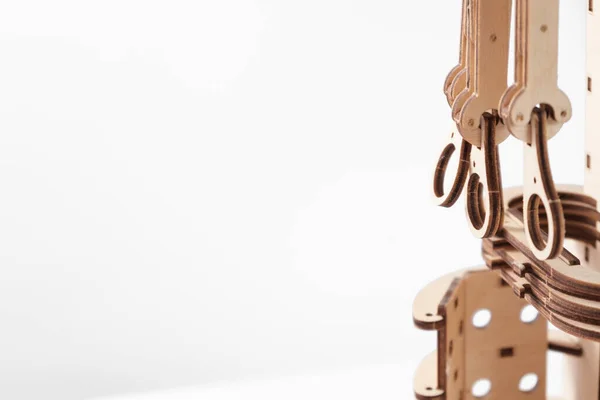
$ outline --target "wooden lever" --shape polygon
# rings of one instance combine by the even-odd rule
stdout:
[[[546,108],[536,108],[532,115],[530,127],[531,144],[524,144],[524,204],[523,208],[525,231],[530,248],[536,257],[541,260],[554,258],[562,251],[565,232],[565,221],[561,201],[556,190],[549,165],[547,146],[548,114]],[[542,231],[540,225],[540,214],[542,207],[547,220],[547,236]]]
[[[472,50],[468,55],[468,84],[466,89],[462,91],[453,104],[452,114],[455,121],[463,138],[474,146],[481,147],[482,137],[480,122],[481,116],[488,111],[496,110],[502,95],[506,90],[510,29],[510,21],[512,0],[472,0],[473,10],[471,21],[473,38]],[[504,129],[496,129],[496,144],[500,143],[508,137],[509,133]]]
[[[503,221],[503,209],[502,188],[498,152],[496,129],[498,119],[493,115],[486,113],[481,118],[482,143],[480,148],[473,146],[471,150],[470,165],[470,175],[467,187],[466,213],[472,233],[479,238],[484,238],[495,235]]]
[[[471,145],[462,138],[458,132],[453,122],[448,144],[443,149],[435,169],[433,181],[433,190],[436,204],[443,207],[449,207],[453,206],[460,196],[463,190],[469,171]],[[451,157],[459,157],[455,171],[449,171]],[[447,191],[445,187],[445,181],[451,177],[452,181]]]
[[[499,112],[510,132],[519,139],[527,143],[531,142],[529,126],[533,109],[537,106],[544,104],[550,107],[547,136],[549,140],[557,133],[562,125],[570,119],[572,114],[571,104],[566,94],[559,89],[557,84],[558,42],[558,22],[559,0],[517,0],[516,13],[516,45],[515,68],[515,82],[504,94],[500,102]]]
[[[471,23],[470,19],[471,9],[471,0],[463,0],[462,11],[461,32],[461,36],[459,54],[459,64],[451,70],[446,79],[444,85],[444,92],[450,106],[452,106],[457,95],[464,90],[467,84],[467,73],[468,51],[470,36],[469,32]]]

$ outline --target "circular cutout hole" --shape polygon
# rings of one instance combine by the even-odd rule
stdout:
[[[534,391],[537,386],[539,380],[537,375],[533,373],[528,373],[521,378],[519,382],[519,390],[522,392],[530,392]]]
[[[537,310],[531,305],[527,305],[521,309],[520,318],[523,323],[530,324],[534,322],[538,317],[539,314]]]
[[[486,327],[490,324],[492,316],[491,311],[487,309],[480,309],[474,313],[472,320],[473,326],[474,326],[479,329],[482,329]]]
[[[454,341],[450,340],[449,345],[449,355],[452,356],[453,350],[453,342]]]
[[[426,313],[427,318],[428,317],[432,317],[434,315],[431,313]]]
[[[479,379],[473,384],[472,389],[472,395],[476,398],[482,398],[486,396],[490,393],[491,389],[491,381],[488,379]]]

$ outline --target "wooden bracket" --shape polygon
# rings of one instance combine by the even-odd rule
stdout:
[[[516,296],[499,272],[478,267],[451,273],[429,284],[418,294],[413,304],[413,320],[419,329],[436,331],[438,336],[437,350],[426,357],[419,366],[414,377],[414,390],[416,398],[422,400],[438,399],[443,400],[499,399],[546,400],[546,351],[559,352],[573,357],[572,362],[582,362],[586,360],[580,340],[563,332],[554,330],[548,331],[546,319],[532,309],[526,300]]]
[[[414,390],[417,399],[434,399],[457,400],[477,399],[476,395],[485,393],[487,385],[489,390],[482,399],[546,399],[546,352],[550,350],[578,356],[582,354],[577,340],[561,333],[548,334],[546,320],[528,307],[528,302],[516,296],[497,272],[479,267],[472,269],[459,271],[441,278],[424,288],[415,299],[413,306],[413,318],[416,326],[422,329],[438,331],[438,350],[425,359],[418,369],[414,381]]]

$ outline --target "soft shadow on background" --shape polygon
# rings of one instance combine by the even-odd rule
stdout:
[[[112,0],[100,2],[22,0],[1,3],[0,22],[0,266],[0,398],[72,400],[125,392],[351,367],[365,364],[400,363],[408,399],[413,366],[435,346],[434,336],[412,328],[411,302],[420,287],[444,272],[480,263],[478,242],[469,235],[461,204],[449,211],[435,208],[430,201],[430,175],[451,118],[441,90],[445,75],[457,63],[460,1],[340,0],[275,1],[271,0],[170,1]],[[550,144],[556,181],[582,182],[583,149],[585,5],[582,0],[562,2],[560,84],[572,99],[575,117]],[[512,139],[503,146],[504,183],[520,185],[520,144]]]

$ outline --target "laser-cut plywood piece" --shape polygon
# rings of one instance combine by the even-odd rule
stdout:
[[[579,354],[577,344],[565,337],[554,335],[555,341],[549,343],[547,336],[547,326],[544,318],[540,316],[530,323],[521,322],[520,315],[527,302],[517,297],[497,272],[476,268],[450,274],[428,285],[417,297],[413,305],[413,318],[417,326],[423,329],[434,330],[438,332],[437,369],[437,382],[427,381],[429,392],[419,392],[419,387],[415,386],[417,398],[427,398],[428,393],[449,400],[473,399],[472,390],[477,381],[488,379],[492,384],[488,399],[545,399],[546,365],[546,353],[549,348],[571,354]],[[528,374],[536,374],[538,381],[535,389],[530,392],[519,391],[519,380]],[[480,310],[489,310],[491,318],[487,327],[474,326],[474,319]],[[420,373],[423,378],[415,379],[415,383],[435,375],[424,367],[433,368],[433,364],[430,360],[421,365]],[[436,309],[430,298],[440,301]]]
[[[587,90],[586,137],[584,157],[585,188],[569,185],[554,186],[546,144],[572,116],[571,102],[557,86],[559,0],[516,0],[515,33],[515,82],[497,99],[505,82],[507,33],[510,26],[510,0],[463,0],[459,63],[446,78],[444,88],[455,124],[436,168],[433,188],[438,206],[451,207],[465,192],[467,216],[473,233],[482,240],[482,253],[487,269],[481,267],[454,272],[431,283],[420,292],[413,305],[413,320],[418,328],[437,331],[437,349],[421,363],[414,380],[415,395],[420,399],[546,399],[546,351],[565,353],[564,373],[556,379],[563,379],[566,389],[561,400],[600,400],[600,208],[600,175],[597,158],[600,151],[600,97],[596,95],[596,81],[600,75],[600,22],[592,0],[586,0],[587,22],[587,76],[581,81]],[[502,189],[496,145],[502,142],[509,133],[524,142],[524,184],[522,188]],[[483,308],[493,316],[486,327],[475,327],[473,317]],[[519,314],[527,306],[538,311],[538,317],[530,323],[524,323]],[[519,380],[528,374],[535,374],[538,383],[526,391]],[[478,396],[474,393],[481,383],[491,384],[489,391]],[[459,157],[457,170],[448,172],[449,158]],[[547,320],[560,330],[547,331]],[[482,176],[487,177],[480,183],[476,180]]]
[[[507,87],[508,58],[509,52],[510,23],[512,0],[496,0],[492,1],[479,0],[471,2],[468,24],[470,38],[467,50],[467,84],[465,88],[454,100],[452,104],[452,115],[463,138],[474,146],[482,147],[483,136],[482,127],[479,123],[483,115],[489,110],[496,109],[499,102]],[[495,143],[500,143],[508,137],[510,132],[501,124],[496,131]]]
[[[516,0],[516,29],[515,83],[506,92],[501,99],[499,108],[500,114],[512,134],[524,142],[531,143],[529,126],[534,108],[541,103],[549,106],[553,117],[549,121],[548,139],[554,136],[559,130],[561,126],[571,118],[572,113],[571,104],[568,98],[558,87],[558,24],[559,0]],[[488,0],[473,0],[484,2]]]
[[[481,118],[481,149],[473,146],[471,151],[470,174],[467,185],[466,196],[466,213],[469,226],[473,234],[478,238],[486,238],[496,234],[503,221],[503,201],[497,139],[497,117],[485,112]]]
[[[466,87],[467,81],[467,73],[468,51],[470,31],[470,17],[471,9],[470,0],[463,0],[462,9],[461,32],[459,55],[459,64],[451,70],[446,79],[444,85],[444,92],[447,98],[448,103],[451,107],[457,95]]]
[[[598,134],[600,127],[600,97],[596,94],[598,86],[594,84],[600,76],[600,16],[594,6],[598,7],[598,1],[587,0],[587,28],[586,51],[587,76],[582,77],[582,84],[587,90],[586,108],[585,147],[581,164],[584,169],[584,192],[593,199],[600,200],[600,173],[598,161],[598,155],[600,155],[600,139]],[[565,375],[563,379],[565,383],[565,391],[568,400],[584,400],[591,399],[595,400],[600,398],[600,343],[590,340],[582,340],[583,355],[578,361],[569,357],[564,362]],[[600,258],[599,247],[595,241],[591,243],[578,242],[571,248],[581,261],[581,265],[600,272]]]

